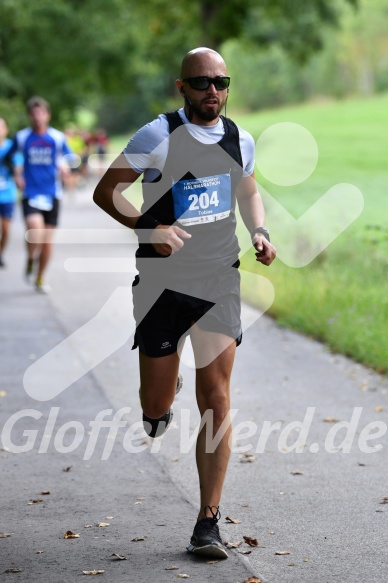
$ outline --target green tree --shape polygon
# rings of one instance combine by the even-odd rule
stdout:
[[[0,98],[15,103],[25,102],[32,94],[41,94],[52,103],[54,118],[66,119],[80,104],[96,104],[104,101],[126,112],[128,123],[138,124],[141,109],[150,115],[161,108],[171,93],[182,55],[193,46],[205,45],[217,49],[229,39],[247,38],[254,48],[278,45],[295,59],[302,61],[322,45],[324,25],[334,25],[338,19],[338,6],[345,3],[354,5],[356,0],[261,0],[259,4],[253,0],[204,0],[189,3],[185,0],[150,0],[143,2],[132,0],[56,0],[2,0],[0,8]]]
[[[32,2],[25,0],[5,0],[0,6],[0,78],[1,82],[0,95],[9,99],[18,98],[24,100],[34,94],[42,94],[52,103],[54,116],[61,112],[72,111],[79,103],[93,95],[117,90],[123,70],[128,79],[127,56],[136,50],[129,32],[132,21],[128,3],[123,0],[111,0],[109,5],[101,0],[86,0],[81,3],[75,0],[36,0]]]

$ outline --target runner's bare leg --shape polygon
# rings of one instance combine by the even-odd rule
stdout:
[[[191,330],[191,339],[196,359],[200,364],[202,354],[206,354],[207,360],[213,355],[213,360],[207,365],[196,370],[196,392],[198,407],[202,417],[208,409],[213,411],[213,438],[222,424],[226,420],[225,430],[219,443],[214,452],[206,450],[206,426],[201,431],[197,439],[196,456],[200,488],[200,507],[198,519],[204,518],[204,507],[209,506],[219,506],[226,472],[230,455],[230,447],[231,425],[229,417],[230,407],[230,379],[235,355],[236,343],[232,338],[221,334],[201,330],[198,326],[194,325]]]
[[[144,413],[147,417],[154,419],[160,418],[169,410],[174,400],[176,390],[179,366],[179,358],[177,353],[161,357],[151,357],[139,352],[140,376],[141,383],[140,392],[141,405]]]

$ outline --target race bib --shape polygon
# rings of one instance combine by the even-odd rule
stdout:
[[[48,195],[40,194],[38,194],[28,199],[28,204],[32,207],[42,211],[48,211],[52,210],[53,206],[53,197]]]
[[[172,189],[175,219],[182,225],[194,225],[207,223],[225,219],[230,215],[231,207],[231,181],[230,174],[223,174],[202,178],[196,178],[185,180],[181,180],[173,184]]]

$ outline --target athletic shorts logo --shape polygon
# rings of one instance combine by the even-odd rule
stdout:
[[[163,342],[161,346],[161,349],[165,349],[166,348],[171,347],[171,343],[168,341],[164,342]]]

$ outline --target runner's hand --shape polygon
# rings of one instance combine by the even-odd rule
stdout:
[[[274,246],[266,239],[264,235],[256,234],[253,239],[253,245],[256,250],[256,260],[268,266],[272,263],[276,256],[276,250]]]
[[[169,256],[180,250],[184,245],[184,241],[181,239],[190,239],[191,235],[182,229],[176,226],[158,225],[152,232],[150,239],[150,241],[156,252],[163,256]]]

